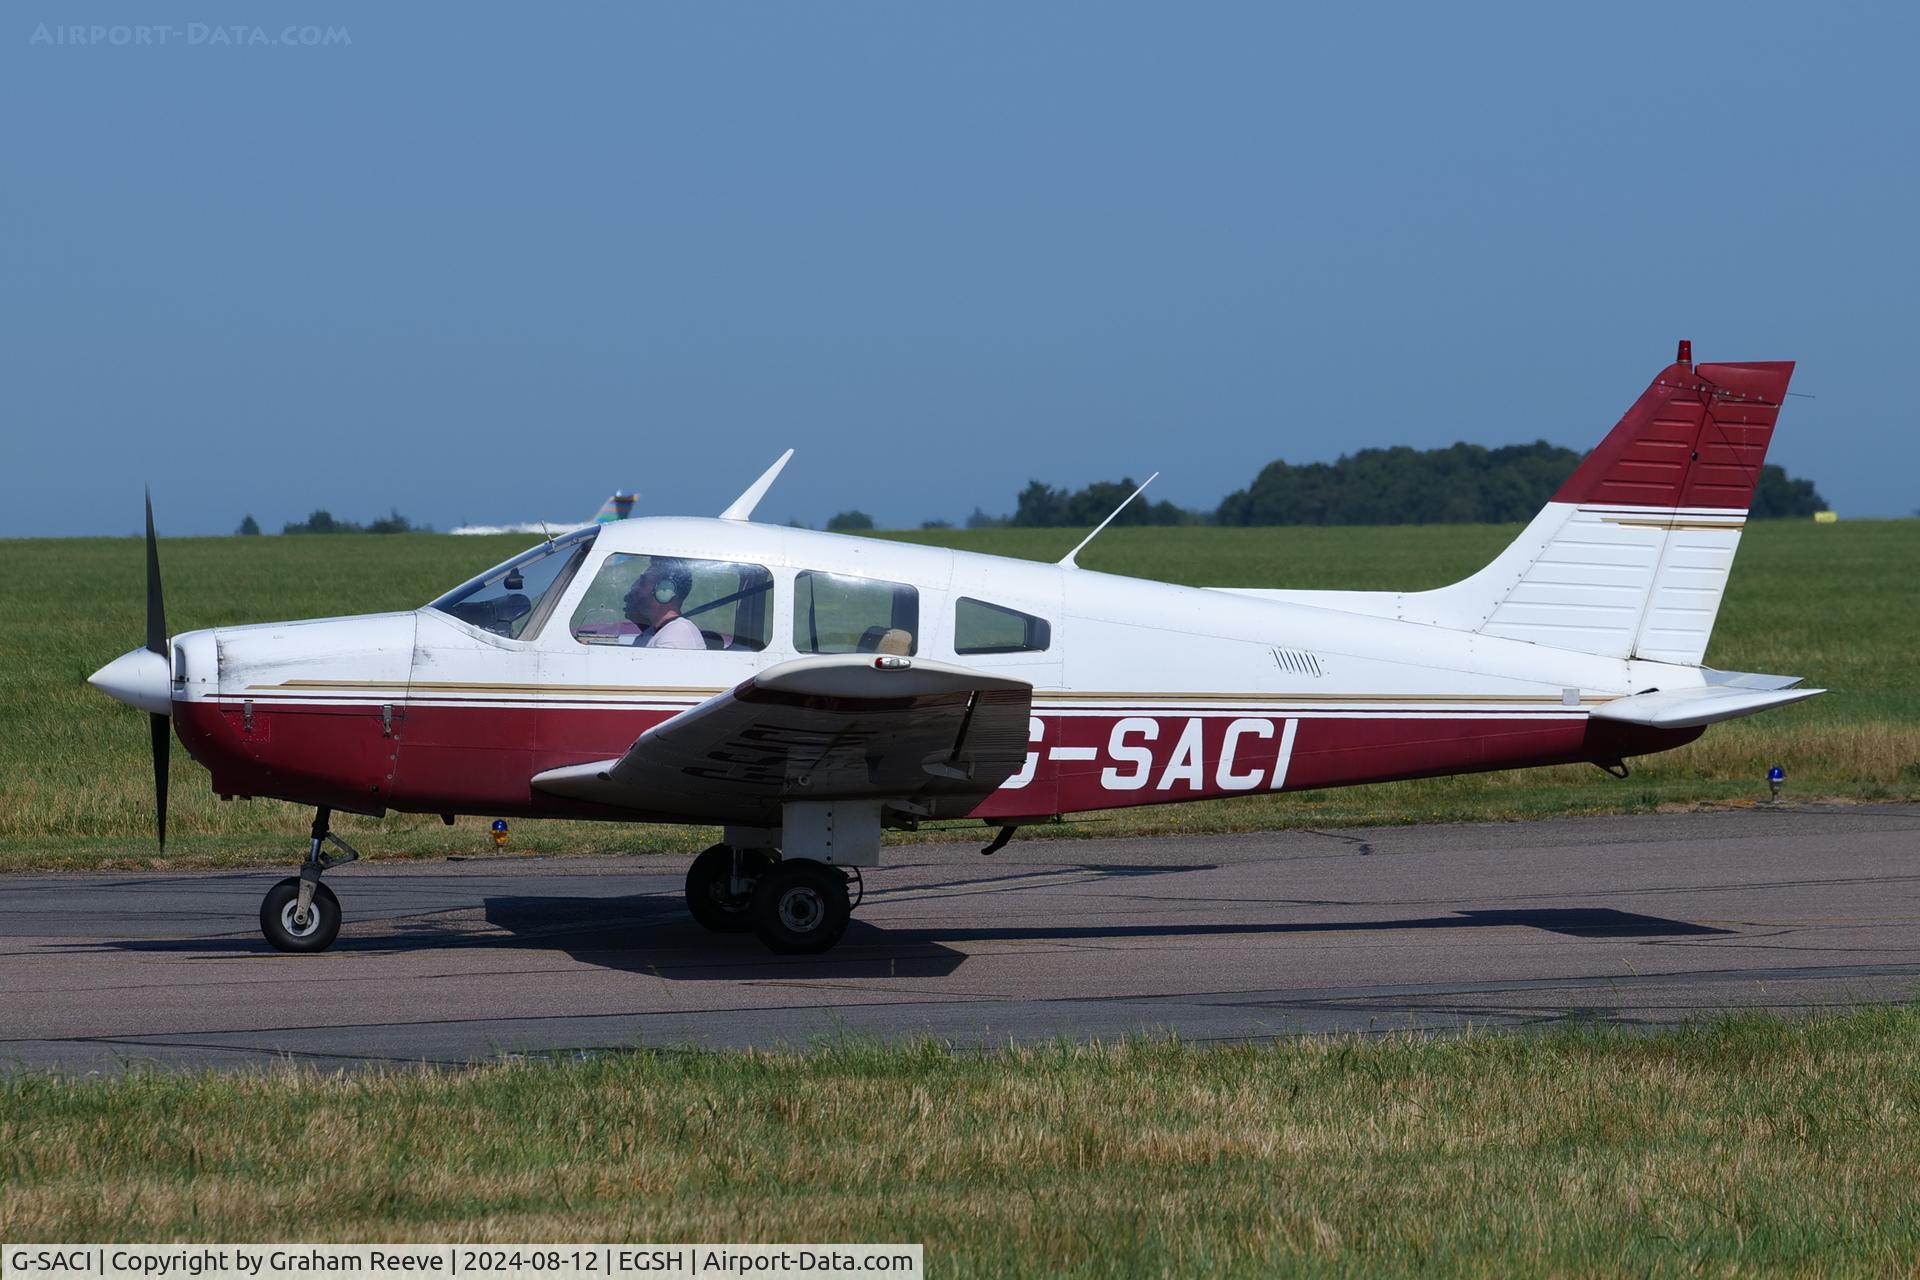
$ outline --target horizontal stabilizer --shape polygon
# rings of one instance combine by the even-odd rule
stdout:
[[[1590,713],[1593,718],[1664,729],[1702,726],[1802,701],[1826,692],[1817,688],[1753,688],[1729,683],[1668,691],[1657,690],[1612,700],[1597,707]]]

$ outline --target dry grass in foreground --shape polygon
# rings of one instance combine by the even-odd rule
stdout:
[[[1,1239],[905,1240],[926,1242],[929,1269],[941,1275],[1334,1274],[1911,1274],[1920,1250],[1920,1010],[1872,1009],[1798,1023],[1748,1015],[1659,1035],[1581,1028],[1542,1035],[1473,1034],[1453,1039],[1293,1040],[1260,1047],[1199,1048],[1163,1041],[957,1055],[942,1046],[845,1045],[796,1054],[640,1053],[576,1062],[351,1077],[299,1074],[0,1079]]]

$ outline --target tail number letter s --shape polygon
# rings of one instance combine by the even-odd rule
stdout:
[[[1130,791],[1140,790],[1148,784],[1153,765],[1153,754],[1150,746],[1130,744],[1127,739],[1136,736],[1149,743],[1159,737],[1159,725],[1155,719],[1140,717],[1118,719],[1111,731],[1107,751],[1108,756],[1115,761],[1131,764],[1133,768],[1130,773],[1123,773],[1119,767],[1109,766],[1101,772],[1101,786],[1107,790]]]

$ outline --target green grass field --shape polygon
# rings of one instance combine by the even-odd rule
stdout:
[[[1634,777],[1622,782],[1582,766],[1153,808],[1037,830],[1037,834],[1086,835],[1531,816],[1550,813],[1617,811],[1757,799],[1769,764],[1785,765],[1792,797],[1906,798],[1920,794],[1920,687],[1911,646],[1920,618],[1912,571],[1920,561],[1920,521],[1754,523],[1747,531],[1708,660],[1724,668],[1802,674],[1834,691],[1812,703],[1714,728],[1696,745],[1637,762]],[[0,868],[141,865],[152,857],[149,766],[143,717],[84,686],[85,676],[143,635],[142,545],[136,538],[0,541],[10,572],[0,585],[0,753]],[[525,546],[528,538],[342,535],[164,540],[162,550],[171,629],[411,607]],[[1081,559],[1087,568],[1207,585],[1423,589],[1461,577],[1488,561],[1516,532],[1512,527],[1437,526],[1416,528],[1116,529],[1104,533]],[[175,750],[170,851],[179,866],[289,861],[308,820],[304,812],[278,802],[218,803],[200,766]],[[711,832],[573,823],[516,824],[515,851],[691,851],[710,841]],[[448,830],[429,817],[343,822],[374,856],[431,856],[488,849],[482,819]],[[1078,531],[1009,529],[884,535],[1009,555],[1054,560],[1079,539]],[[950,837],[979,838],[977,826]]]
[[[1597,1029],[1448,1038],[1302,1039],[1255,1047],[1195,1048],[1165,1041],[956,1054],[943,1045],[848,1045],[792,1054],[634,1053],[583,1061],[345,1077],[298,1074],[0,1078],[0,1240],[906,1241],[924,1243],[930,1276],[1036,1275],[1913,1275],[1920,1248],[1920,1011],[1882,1008],[1794,1022],[1752,1015],[1656,1035]]]

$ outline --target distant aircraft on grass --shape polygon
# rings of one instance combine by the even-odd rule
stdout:
[[[465,525],[451,529],[449,533],[457,535],[542,534],[573,529],[579,527],[571,521],[541,522],[536,521],[502,525]],[[606,499],[594,517],[594,523],[605,524],[631,518],[638,493],[630,491],[617,491]]]
[[[752,931],[777,952],[822,952],[841,938],[887,829],[968,817],[998,829],[990,853],[1022,826],[1077,811],[1584,761],[1625,776],[1627,758],[1688,743],[1712,723],[1813,697],[1793,676],[1719,672],[1701,664],[1793,365],[1787,362],[1693,364],[1687,342],[1525,530],[1487,568],[1452,586],[1417,592],[1203,589],[1081,570],[1073,552],[1051,565],[750,522],[791,449],[716,519],[649,516],[557,535],[411,612],[200,630],[167,638],[149,502],[147,643],[94,673],[96,687],[150,713],[160,836],[164,843],[169,723],[223,796],[268,796],[317,808],[304,865],[268,892],[260,913],[266,939],[285,951],[321,951],[336,937],[342,914],[321,873],[357,855],[328,828],[333,810],[576,818],[721,825],[724,839],[691,863],[685,901],[706,928]]]

